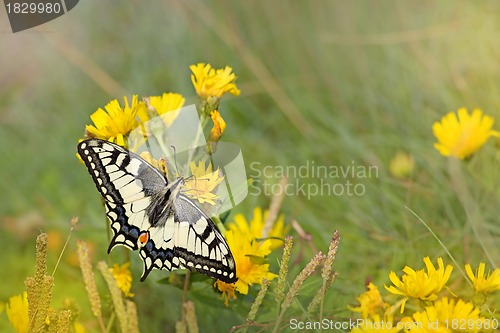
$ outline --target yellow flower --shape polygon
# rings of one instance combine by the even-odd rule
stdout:
[[[450,300],[446,297],[444,297],[433,304],[433,308],[436,310],[437,318],[444,326],[448,325],[448,327],[456,331],[471,332],[477,332],[484,327],[485,318],[481,317],[479,309],[469,302],[465,302],[461,299],[456,300]],[[459,326],[463,327],[463,323],[466,323],[464,330],[460,329]],[[455,322],[457,327],[452,327]]]
[[[207,203],[211,205],[215,205],[218,198],[218,196],[214,193],[217,187],[224,179],[224,175],[221,173],[219,168],[212,172],[212,165],[208,164],[206,167],[204,161],[199,161],[197,166],[193,160],[190,165],[191,174],[195,177],[189,177],[185,179],[185,184],[182,193],[202,204]],[[167,176],[168,174],[167,165],[163,159],[154,159],[150,152],[141,152],[140,156],[150,164]]]
[[[73,326],[74,326],[74,332],[77,333],[84,333],[86,332],[85,328],[80,322],[76,321]]]
[[[148,106],[154,108],[158,115],[161,115],[182,108],[185,102],[185,98],[181,94],[168,92],[170,93],[164,93],[160,96],[150,96],[148,99]]]
[[[215,206],[215,201],[219,197],[213,193],[217,186],[223,181],[224,177],[219,169],[212,171],[212,165],[208,164],[205,168],[205,162],[200,160],[197,167],[196,162],[191,162],[190,165],[191,173],[194,177],[186,179],[185,184],[185,188],[183,189],[183,193],[201,203],[208,203]]]
[[[9,298],[9,302],[6,306],[6,310],[7,316],[10,322],[14,328],[18,333],[24,333],[28,331],[29,326],[28,307],[27,292],[25,292],[21,295],[17,295]]]
[[[244,234],[241,230],[237,231],[231,229],[226,232],[226,241],[234,257],[236,265],[236,274],[238,281],[234,283],[235,290],[242,294],[247,294],[250,286],[253,284],[262,284],[263,279],[271,280],[278,276],[276,274],[269,272],[269,264],[265,264],[265,257],[271,253],[270,244],[270,240],[260,242],[254,239],[247,234]],[[227,289],[222,281],[217,281],[216,283],[219,290]]]
[[[442,258],[438,258],[438,269],[436,270],[429,257],[425,257],[424,262],[427,269],[427,273],[422,270],[416,271],[406,265],[403,271],[405,274],[400,281],[395,273],[391,271],[389,277],[394,286],[389,287],[385,286],[386,290],[394,294],[405,296],[401,306],[401,312],[403,312],[406,301],[410,298],[414,298],[426,301],[432,301],[437,299],[439,293],[445,285],[449,278],[453,269],[452,265],[447,265],[445,270]]]
[[[126,297],[133,297],[134,295],[130,291],[132,284],[132,276],[129,267],[131,263],[127,262],[122,265],[114,264],[113,268],[109,268],[119,287],[122,291]]]
[[[265,257],[271,253],[270,245],[269,241],[260,242],[256,240],[251,240],[240,235],[238,235],[233,231],[228,231],[227,236],[229,240],[227,245],[237,254],[235,259],[237,270],[237,276],[239,280],[235,284],[235,290],[242,294],[247,294],[250,286],[253,284],[262,284],[262,280],[265,279],[269,281],[277,277],[277,275],[269,271],[269,264],[264,264]]]
[[[138,101],[138,96],[134,95],[132,99],[132,105],[129,105],[128,99],[124,96],[125,108],[121,107],[116,99],[108,103],[105,107],[106,112],[100,108],[91,115],[91,119],[95,125],[87,125],[86,130],[89,137],[94,137],[116,143],[121,146],[125,146],[126,138],[130,132],[148,119],[147,113],[147,109],[144,103]]]
[[[210,132],[210,141],[215,142],[219,141],[219,140],[223,133],[226,127],[226,123],[217,110],[215,110],[211,112],[211,118],[214,124],[214,125]]]
[[[234,257],[236,266],[236,274],[238,281],[234,283],[234,290],[242,294],[247,294],[251,285],[256,284],[262,284],[262,280],[265,279],[269,281],[277,277],[276,274],[269,272],[269,264],[266,263],[265,257],[271,253],[272,240],[268,239],[263,241],[258,239],[255,235],[262,234],[262,222],[260,230],[257,230],[257,225],[253,224],[249,225],[240,213],[235,218],[235,222],[231,223],[225,235],[226,241]],[[226,303],[230,297],[235,298],[234,293],[230,294],[231,287],[221,281],[216,281],[215,286],[221,291],[225,293]],[[260,208],[256,208],[254,212],[261,215],[256,220],[261,220],[262,216]]]
[[[458,301],[450,300],[446,297],[437,301],[431,306],[426,307],[425,311],[419,312],[413,314],[413,321],[408,317],[404,318],[401,322],[413,322],[414,326],[409,332],[478,332],[485,326],[485,318],[480,317],[480,311],[471,303],[465,302],[460,299]]]
[[[377,315],[384,314],[386,309],[389,307],[389,304],[383,302],[381,295],[378,289],[371,281],[367,287],[368,291],[360,295],[357,299],[361,305],[358,307],[352,307],[348,306],[349,309],[354,312],[360,312],[363,319]]]
[[[469,115],[466,108],[461,108],[457,111],[458,119],[455,113],[451,112],[442,118],[440,122],[433,123],[433,133],[439,141],[433,145],[443,156],[452,156],[463,159],[471,155],[483,146],[490,136],[500,136],[500,132],[491,129],[495,120],[491,117],[483,114],[481,110],[477,109],[473,110],[472,115]]]
[[[500,269],[496,268],[493,272],[489,271],[485,276],[485,263],[481,262],[477,270],[475,276],[469,263],[465,267],[466,272],[470,280],[472,281],[475,291],[479,293],[489,293],[496,290],[500,290]]]
[[[220,297],[225,300],[224,301],[225,306],[229,306],[228,305],[230,299],[236,300],[235,289],[235,284],[230,284],[217,280],[214,285],[216,287],[222,292],[222,296]]]
[[[417,333],[452,333],[452,330],[448,328],[444,325],[439,325],[438,315],[437,314],[436,309],[432,307],[427,307],[426,311],[413,313],[412,317],[406,317],[401,320],[400,325],[404,328],[406,332]]]
[[[185,102],[185,98],[181,94],[173,93],[163,93],[162,96],[151,96],[148,98],[144,98],[149,111],[149,117],[153,118],[160,115],[167,128],[171,125],[179,113],[171,111],[177,111],[182,108]]]
[[[400,329],[397,325],[393,324],[393,320],[391,316],[391,318],[383,318],[379,315],[374,315],[374,319],[364,319],[361,321],[356,322],[355,328],[351,329],[350,333],[395,333],[400,331]]]
[[[402,179],[407,179],[412,173],[415,165],[414,161],[413,156],[405,152],[400,151],[391,159],[389,168],[391,175],[397,178]]]
[[[209,97],[215,97],[219,99],[225,94],[228,93],[237,96],[241,93],[234,82],[237,78],[233,72],[232,74],[232,67],[227,66],[223,69],[213,69],[210,64],[199,63],[196,65],[191,65],[190,68],[193,74],[191,74],[191,79],[197,93],[202,99],[206,99]]]
[[[265,223],[269,213],[268,209],[263,213],[260,207],[254,208],[253,217],[249,225],[247,222],[245,217],[241,214],[236,215],[234,219],[234,223],[229,226],[230,229],[235,230],[239,230],[244,233],[249,234],[255,239],[262,239]],[[286,230],[284,223],[284,216],[280,215],[274,224],[272,228],[266,237],[266,238],[270,238],[271,246],[270,245],[271,250],[275,250],[283,245],[283,241]]]

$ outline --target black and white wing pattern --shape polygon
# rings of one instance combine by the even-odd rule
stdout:
[[[108,251],[120,244],[132,250],[139,250],[140,256],[144,262],[144,270],[141,278],[143,282],[153,268],[171,270],[179,268],[187,268],[231,284],[237,280],[235,262],[227,243],[213,222],[202,210],[180,191],[184,183],[183,177],[171,182],[158,170],[139,156],[118,145],[99,139],[89,139],[78,143],[78,153],[86,165],[98,190],[105,201],[106,214],[111,224],[113,235]]]

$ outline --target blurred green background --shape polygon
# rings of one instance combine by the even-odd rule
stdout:
[[[93,243],[93,261],[107,260],[107,232],[99,196],[86,170],[75,157],[77,140],[83,136],[84,125],[90,123],[90,114],[117,97],[159,95],[167,90],[184,94],[189,104],[198,102],[190,81],[189,65],[204,61],[219,69],[229,64],[237,75],[241,96],[224,98],[220,110],[228,125],[223,140],[240,144],[247,166],[254,162],[274,166],[301,166],[308,162],[326,166],[377,166],[378,177],[354,180],[367,190],[362,196],[334,195],[286,196],[282,210],[289,225],[295,219],[312,238],[312,243],[301,242],[295,230],[290,231],[297,241],[293,258],[308,260],[316,250],[326,251],[333,231],[339,229],[342,239],[335,268],[340,275],[327,297],[326,309],[341,316],[349,316],[345,304],[353,304],[368,280],[387,285],[390,270],[398,272],[406,264],[422,268],[422,256],[449,258],[428,231],[404,206],[409,207],[431,226],[460,263],[485,261],[492,267],[466,221],[466,216],[449,179],[446,159],[433,148],[432,124],[447,113],[462,107],[477,107],[498,120],[500,116],[500,42],[500,3],[496,1],[313,1],[184,1],[129,1],[125,3],[86,0],[57,20],[25,32],[12,34],[3,8],[0,39],[0,154],[1,158],[0,203],[0,302],[24,290],[23,278],[33,274],[35,237],[41,230],[50,234],[49,268],[53,268],[68,232],[71,216],[81,217],[55,276],[53,307],[59,307],[65,297],[76,299],[82,310],[81,321],[91,329],[93,321],[75,257],[76,238]],[[136,254],[132,254],[133,289],[139,310],[141,331],[168,332],[180,317],[180,289],[155,283],[167,273],[155,271],[144,284],[138,281],[142,266]],[[464,165],[465,181],[482,213],[482,226],[499,243],[498,205],[500,184],[498,145],[491,142]],[[221,301],[217,307],[201,302],[196,306],[200,324],[206,331],[225,330],[243,322],[244,306],[224,308]],[[389,174],[389,162],[398,151],[409,152],[416,162],[411,178],[400,181]],[[253,193],[233,211],[250,217],[254,206],[268,207],[270,197]],[[489,248],[497,265],[500,261],[498,248]],[[278,178],[260,177],[257,183],[278,182]],[[12,330],[3,318],[0,322],[0,331]],[[124,254],[119,250],[111,255],[118,263]],[[271,269],[277,272],[277,259],[272,257]],[[303,183],[318,183],[319,179],[301,179]],[[258,178],[249,167],[248,177]]]

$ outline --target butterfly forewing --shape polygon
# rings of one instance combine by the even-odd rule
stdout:
[[[236,272],[234,259],[224,239],[210,218],[188,198],[179,192],[178,186],[182,186],[183,182],[177,181],[170,183],[162,173],[137,155],[115,144],[97,139],[87,139],[78,144],[78,152],[85,163],[99,192],[105,200],[106,214],[110,222],[114,234],[108,252],[116,245],[122,245],[134,250],[139,249],[139,253],[144,262],[144,270],[141,281],[145,279],[153,268],[171,270],[185,267],[229,283],[236,282]],[[145,243],[140,243],[139,239],[145,235]]]
[[[121,147],[106,141],[95,139],[89,139],[81,142],[78,146],[78,152],[85,163],[95,183],[98,190],[106,201],[117,203],[127,203],[135,201],[150,195],[167,185],[167,180],[158,170],[154,168],[137,155],[132,153]]]

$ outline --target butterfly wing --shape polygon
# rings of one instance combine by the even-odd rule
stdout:
[[[174,237],[174,246],[173,251],[183,266],[190,268],[228,283],[232,283],[237,280],[236,275],[235,262],[231,252],[225,240],[218,229],[210,218],[186,196],[181,193],[175,202]]]
[[[178,268],[188,268],[231,284],[237,280],[236,276],[235,261],[225,240],[211,219],[185,195],[180,194],[173,202],[174,212],[167,220],[163,226],[151,227],[148,242],[141,248],[139,252],[145,264],[145,270],[140,280],[144,280],[153,268],[172,270]]]
[[[134,250],[139,249],[138,240],[141,235],[148,231],[148,241],[140,247],[140,255],[144,262],[144,270],[141,278],[142,282],[153,268],[171,270],[184,267],[195,270],[229,283],[237,281],[234,259],[224,239],[212,221],[188,198],[180,193],[177,198],[164,198],[164,204],[173,205],[173,213],[161,226],[148,215],[148,207],[153,206],[161,209],[159,202],[151,202],[159,192],[172,193],[166,190],[168,182],[164,175],[139,156],[115,144],[97,139],[87,139],[78,144],[78,152],[85,163],[99,192],[105,200],[106,214],[110,221],[114,235],[107,252],[117,245],[122,245]]]
[[[78,152],[85,163],[93,179],[97,189],[105,200],[106,214],[109,219],[114,234],[109,247],[108,252],[117,245],[122,245],[134,250],[138,249],[137,241],[142,230],[146,230],[150,227],[145,210],[150,204],[151,200],[150,196],[168,185],[168,181],[163,174],[153,167],[139,156],[113,143],[97,139],[89,139],[81,142],[78,146]]]

